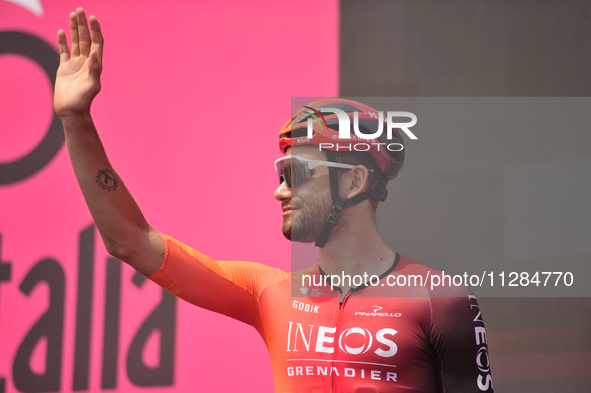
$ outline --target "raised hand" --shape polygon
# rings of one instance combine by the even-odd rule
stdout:
[[[60,57],[60,64],[57,74],[54,98],[54,109],[61,118],[89,113],[92,101],[101,89],[100,78],[102,68],[103,38],[97,18],[93,16],[89,17],[90,31],[87,24],[87,20],[83,9],[79,8],[74,12],[70,14],[70,23],[72,43],[70,52],[64,30],[58,30],[58,38]]]

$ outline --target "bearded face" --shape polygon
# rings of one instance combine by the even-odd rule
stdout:
[[[283,214],[282,232],[288,240],[306,243],[314,242],[318,238],[331,211],[333,206],[329,176],[329,167],[320,166],[310,170],[310,178],[292,189],[283,182],[275,191],[274,198],[281,202]],[[296,148],[287,148],[286,155],[297,155],[307,159],[325,161],[327,156],[315,146],[301,146]],[[340,222],[330,236],[334,239],[334,235],[339,232],[343,224]]]
[[[291,213],[283,217],[282,230],[285,237],[290,240],[299,242],[308,243],[314,242],[320,234],[333,206],[330,190],[312,190],[308,188],[298,189],[292,190],[292,200],[282,202],[282,208],[291,207]]]

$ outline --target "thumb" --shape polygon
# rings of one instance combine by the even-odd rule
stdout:
[[[99,77],[101,72],[101,64],[99,64],[97,51],[93,51],[90,53],[89,60],[90,60],[89,67],[90,74],[94,77]]]
[[[98,60],[98,55],[95,50],[90,53],[90,62],[88,65],[88,78],[92,86],[94,86],[93,90],[95,90],[94,94],[98,93],[101,89],[101,66]]]

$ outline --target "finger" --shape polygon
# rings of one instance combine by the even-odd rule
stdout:
[[[72,45],[71,54],[74,58],[80,55],[79,43],[78,30],[78,26],[76,13],[71,13],[70,16],[70,23],[71,33]]]
[[[96,51],[92,51],[89,56],[89,77],[92,86],[94,86],[98,89],[96,92],[97,94],[100,89],[100,82],[101,66],[98,60],[98,55]]]
[[[78,28],[78,32],[80,47],[80,54],[83,56],[88,56],[90,52],[90,43],[91,45],[90,35],[85,14],[83,8],[78,8],[76,11]]]
[[[70,58],[70,53],[67,42],[67,38],[65,33],[64,30],[59,30],[57,36],[58,34],[58,41],[60,57],[60,64],[67,62]]]
[[[99,64],[102,66],[102,60],[104,39],[101,31],[99,22],[95,16],[90,16],[89,19],[90,28],[91,30],[92,42],[90,50],[92,51],[96,51]]]

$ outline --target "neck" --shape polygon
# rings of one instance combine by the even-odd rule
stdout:
[[[328,242],[319,252],[319,262],[322,269],[327,275],[358,275],[362,276],[381,275],[391,267],[395,257],[395,253],[383,241],[378,231],[374,215],[360,210],[361,206],[354,206],[348,209],[347,215],[343,214],[339,223]],[[346,293],[352,286],[341,286],[342,292]],[[358,217],[364,217],[359,221]]]

